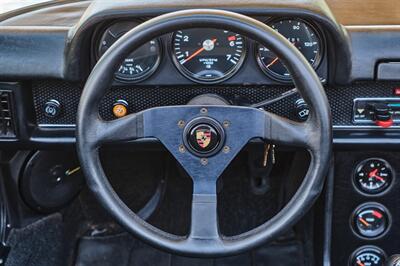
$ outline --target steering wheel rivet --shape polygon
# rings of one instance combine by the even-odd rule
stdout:
[[[229,153],[230,151],[230,147],[228,146],[224,146],[223,149],[224,154],[225,153]]]
[[[179,120],[177,124],[179,128],[184,128],[185,124],[185,121],[183,120]]]
[[[209,111],[205,108],[201,108],[200,111],[200,113],[205,114]]]
[[[184,145],[182,144],[180,145],[179,146],[179,152],[181,153],[185,153],[186,150],[185,149]]]
[[[208,164],[208,159],[206,158],[201,158],[200,163],[201,161],[201,164],[205,166],[206,165]]]

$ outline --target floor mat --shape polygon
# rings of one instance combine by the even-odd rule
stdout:
[[[66,265],[64,249],[64,238],[62,218],[60,214],[56,213],[39,220],[28,226],[20,229],[13,229],[11,232],[7,241],[7,246],[11,247],[5,266],[43,266]]]
[[[130,235],[126,233],[122,233],[114,236],[109,236],[83,237],[80,242],[76,262],[76,266],[90,266],[94,265],[111,266],[119,265],[128,266],[229,266],[266,266],[270,265],[277,266],[291,266],[293,265],[300,266],[304,265],[304,258],[300,242],[293,240],[271,244],[241,255],[231,257],[216,259],[204,259],[188,258],[174,255],[160,251],[145,244],[135,239]]]

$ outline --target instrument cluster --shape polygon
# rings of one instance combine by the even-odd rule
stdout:
[[[243,66],[248,61],[252,60],[263,75],[276,83],[291,83],[291,78],[289,72],[279,58],[270,49],[252,41],[241,35],[230,31],[211,28],[193,28],[181,30],[153,40],[134,51],[123,61],[115,74],[115,80],[122,83],[138,83],[150,78],[153,74],[157,73],[161,61],[167,57],[173,64],[178,72],[184,77],[193,82],[203,84],[217,84],[229,79],[235,75]],[[298,18],[274,18],[266,21],[265,23],[288,39],[303,55],[312,67],[316,70],[320,67],[325,45],[322,31],[311,22]],[[128,31],[141,23],[140,21],[117,21],[104,29],[97,43],[96,56],[97,61],[106,51],[109,47]]]

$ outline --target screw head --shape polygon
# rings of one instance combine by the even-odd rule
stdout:
[[[205,166],[206,165],[208,164],[208,159],[206,158],[201,158],[200,163],[201,161],[201,164]]]
[[[205,108],[201,108],[200,111],[200,113],[205,114],[209,111]]]
[[[180,153],[184,153],[185,152],[185,148],[184,145],[180,144],[182,145],[179,145],[179,151]]]
[[[224,146],[223,149],[224,154],[225,153],[229,153],[230,151],[230,147],[228,146]]]
[[[179,120],[177,124],[179,128],[183,128],[185,125],[185,121],[183,120]]]
[[[226,120],[224,121],[223,122],[223,126],[224,128],[228,128],[230,125],[230,121]]]

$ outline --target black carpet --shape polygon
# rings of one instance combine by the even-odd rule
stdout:
[[[7,244],[11,248],[5,266],[59,266],[66,265],[66,261],[64,251],[64,230],[61,215],[57,213],[46,217],[30,225],[21,229],[13,229],[8,238]]]
[[[76,266],[91,266],[95,265],[110,266],[122,265],[125,266],[229,266],[283,266],[292,265],[301,266],[305,265],[302,250],[302,246],[300,242],[293,240],[275,243],[238,256],[216,259],[201,259],[182,257],[163,252],[149,246],[135,239],[126,233],[112,236],[94,237],[83,237],[80,241],[76,263]]]

